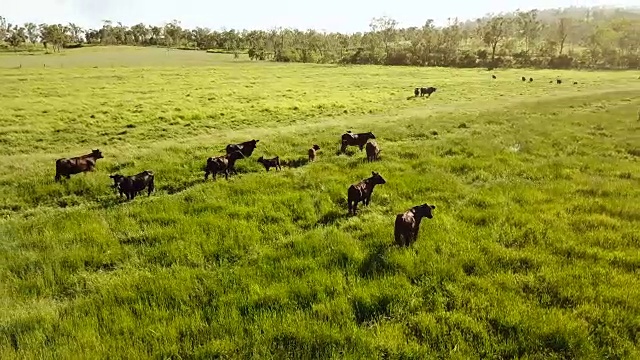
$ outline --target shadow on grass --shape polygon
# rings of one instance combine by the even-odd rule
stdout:
[[[322,226],[333,225],[340,221],[340,220],[347,219],[349,216],[347,212],[343,211],[332,210],[322,216],[316,223],[317,226]]]
[[[306,165],[310,162],[309,161],[308,157],[301,157],[296,159],[290,160],[284,160],[281,165],[284,167],[294,168],[298,168]]]
[[[374,278],[386,274],[392,273],[394,269],[388,258],[388,254],[390,247],[387,243],[377,243],[361,264],[359,271],[361,277],[366,278]]]

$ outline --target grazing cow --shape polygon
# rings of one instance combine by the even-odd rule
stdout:
[[[230,154],[236,151],[241,151],[245,158],[246,157],[250,157],[257,146],[257,142],[259,142],[259,140],[249,140],[251,141],[247,141],[237,144],[230,144],[226,146],[226,154]]]
[[[121,197],[125,193],[127,200],[133,200],[137,194],[147,188],[148,197],[155,188],[154,179],[154,173],[148,169],[142,172],[132,176],[124,176],[120,174],[110,175],[110,177],[114,182],[113,188],[118,189]]]
[[[415,87],[414,92],[415,97],[418,97],[420,94],[420,88],[416,88]]]
[[[549,81],[549,84],[552,84],[553,82],[554,81]]]
[[[225,173],[225,179],[228,179],[229,173],[232,172],[238,174],[235,170],[235,163],[237,160],[245,157],[241,151],[236,151],[229,154],[224,155],[216,157],[211,157],[207,159],[207,163],[205,167],[205,180],[209,179],[208,178],[209,174],[212,174],[212,179],[215,180],[217,173]]]
[[[376,141],[372,139],[366,143],[366,148],[367,160],[370,162],[378,159],[379,154],[381,150],[380,149]]]
[[[578,83],[579,82],[575,81],[574,80],[573,85],[577,85]]]
[[[359,202],[362,202],[364,206],[368,206],[370,202],[373,191],[375,186],[381,184],[385,184],[386,182],[378,172],[372,172],[372,176],[359,182],[359,183],[351,185],[348,189],[348,200],[347,198],[349,213],[355,215],[357,211],[357,206]]]
[[[534,80],[531,76],[529,79],[529,82],[533,82]]]
[[[310,162],[314,161],[316,156],[317,151],[321,150],[320,149],[320,147],[316,144],[315,144],[308,150],[309,162]]]
[[[524,83],[526,80],[527,79],[523,76],[522,75],[521,79]]]
[[[493,80],[494,79],[497,79],[496,75],[492,75]]]
[[[436,88],[434,87],[430,87],[426,88],[421,88],[421,96],[427,95],[427,97],[431,97],[429,96],[436,91]]]
[[[561,84],[562,82],[562,80],[561,79],[557,79],[556,82],[557,84]]]
[[[374,139],[376,138],[372,132],[364,133],[359,133],[355,134],[350,131],[348,131],[341,136],[341,151],[343,154],[348,146],[358,146],[361,152],[366,143],[370,139]]]
[[[104,158],[100,150],[97,149],[88,154],[77,157],[56,159],[56,170],[55,181],[59,181],[62,176],[65,176],[69,180],[70,175],[94,170],[97,160]]]
[[[401,246],[409,246],[411,243],[416,241],[419,231],[420,224],[423,217],[430,219],[433,217],[432,210],[437,207],[434,205],[428,205],[427,203],[413,207],[404,213],[396,216],[394,231],[395,241],[396,245]]]
[[[282,170],[280,165],[280,161],[278,156],[275,157],[271,159],[265,159],[262,155],[257,161],[257,162],[262,163],[266,170],[267,171],[269,171],[271,167],[275,167],[277,171],[278,170]]]

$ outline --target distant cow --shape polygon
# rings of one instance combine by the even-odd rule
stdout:
[[[250,157],[257,146],[257,142],[259,142],[259,140],[253,140],[247,141],[237,144],[230,144],[226,146],[226,154],[230,154],[236,151],[241,151],[245,158],[246,157]]]
[[[378,156],[380,152],[380,149],[376,141],[372,139],[367,142],[365,148],[366,148],[367,160],[370,162],[378,159]]]
[[[375,135],[371,132],[365,133],[359,133],[355,134],[350,131],[348,131],[341,136],[341,151],[343,154],[348,146],[358,146],[361,152],[366,143],[370,139],[376,139]]]
[[[434,87],[430,87],[426,88],[421,88],[421,96],[427,95],[427,97],[431,97],[429,96],[436,91],[436,88]]]
[[[561,84],[562,82],[562,80],[561,79],[557,79],[556,82],[557,84]]]
[[[432,210],[437,207],[434,205],[425,204],[413,207],[404,213],[396,216],[394,231],[395,241],[396,245],[401,246],[409,246],[411,243],[416,241],[419,231],[420,224],[423,217],[432,218]]]
[[[414,92],[415,97],[418,97],[420,94],[420,88],[416,88],[415,87]]]
[[[277,170],[282,170],[280,165],[280,161],[278,156],[275,157],[271,159],[265,159],[262,155],[257,161],[257,162],[262,163],[266,170],[267,171],[269,171],[271,167],[277,168],[275,169]]]
[[[62,176],[65,176],[68,180],[72,174],[77,174],[83,172],[93,171],[95,167],[97,160],[104,158],[100,150],[97,149],[88,154],[77,157],[56,159],[56,170],[55,181],[59,181]]]
[[[577,85],[578,83],[579,82],[575,81],[574,80],[573,85]]]
[[[522,75],[521,79],[524,83],[526,80],[527,79],[523,76]]]
[[[529,82],[533,82],[534,80],[531,76],[529,79]]]
[[[132,176],[124,176],[120,174],[110,175],[110,177],[114,182],[113,188],[118,189],[121,197],[125,193],[128,200],[134,199],[137,194],[147,188],[148,197],[155,188],[154,179],[154,173],[148,169],[142,172]]]
[[[368,206],[370,202],[373,191],[375,186],[381,184],[385,184],[386,182],[378,172],[372,172],[372,176],[359,182],[359,183],[351,185],[348,189],[348,200],[347,198],[349,213],[355,215],[357,211],[357,206],[359,202],[362,202],[364,206]]]
[[[496,75],[492,75],[493,80],[494,79],[497,79]]]
[[[308,150],[309,162],[310,162],[314,161],[316,156],[317,151],[321,150],[320,149],[320,147],[316,144],[315,144]]]
[[[237,160],[245,157],[241,151],[236,151],[229,154],[224,155],[216,157],[211,157],[207,159],[207,163],[205,167],[205,181],[211,173],[213,181],[216,179],[216,174],[220,173],[224,173],[226,179],[228,179],[229,173],[232,172],[238,174],[235,170],[235,163]]]

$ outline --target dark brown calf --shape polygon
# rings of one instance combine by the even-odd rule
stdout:
[[[62,176],[65,176],[69,180],[70,175],[89,171],[93,171],[97,160],[103,158],[101,151],[97,149],[88,154],[77,157],[56,159],[56,170],[55,181],[59,181]]]
[[[436,92],[437,88],[433,87],[429,87],[427,88],[421,88],[421,96],[427,95],[427,97],[430,97],[431,94],[435,92]]]
[[[257,142],[260,140],[253,140],[247,141],[237,144],[230,144],[225,147],[226,154],[230,154],[236,151],[240,151],[245,157],[250,157],[257,146]]]
[[[278,156],[275,157],[271,159],[265,159],[261,156],[257,161],[257,162],[262,163],[266,170],[267,171],[269,171],[271,167],[277,168],[275,169],[277,170],[282,170],[280,165],[280,161]]]
[[[147,188],[148,197],[155,188],[154,179],[154,173],[148,169],[142,172],[132,176],[124,176],[120,174],[110,175],[110,177],[114,182],[113,188],[118,189],[121,197],[125,193],[128,200],[134,199],[137,194]]]
[[[521,79],[524,83],[526,80],[526,79],[523,75],[523,77],[521,77]]]
[[[224,155],[216,157],[211,157],[207,159],[207,163],[205,167],[205,181],[211,173],[213,179],[215,181],[217,173],[225,173],[225,179],[228,179],[229,173],[232,172],[238,174],[235,170],[235,163],[237,160],[245,157],[241,151],[236,151],[229,154]]]
[[[416,88],[415,87],[414,92],[415,97],[418,97],[420,94],[421,90],[420,88]]]
[[[394,231],[395,241],[396,245],[401,246],[408,246],[417,240],[420,225],[422,218],[426,217],[430,219],[433,217],[432,210],[436,208],[436,205],[428,205],[427,203],[413,207],[404,213],[396,216]]]
[[[366,148],[367,160],[370,162],[378,159],[379,154],[381,150],[380,149],[376,141],[377,140],[369,140],[371,141],[367,142],[365,148]]]
[[[359,133],[355,134],[350,131],[348,131],[341,136],[341,151],[343,154],[348,146],[358,146],[361,152],[369,139],[376,139],[375,135],[371,132],[365,133]]]
[[[309,161],[310,162],[314,161],[316,156],[317,151],[321,150],[319,146],[314,144],[308,151]]]
[[[368,206],[370,202],[373,191],[375,186],[381,184],[385,184],[386,182],[378,172],[372,172],[372,176],[356,184],[351,185],[348,189],[348,200],[347,198],[349,213],[355,215],[357,211],[357,206],[359,202],[362,202],[364,206]]]

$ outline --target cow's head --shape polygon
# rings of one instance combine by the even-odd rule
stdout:
[[[432,219],[433,217],[432,210],[436,208],[436,206],[425,203],[425,204],[420,205],[413,208],[415,214],[421,217],[427,217],[428,219]]]
[[[103,158],[103,155],[99,149],[94,149],[91,154],[95,159],[99,159]]]
[[[386,181],[380,174],[376,172],[372,172],[372,177],[368,179],[374,184],[377,185],[386,183]]]

